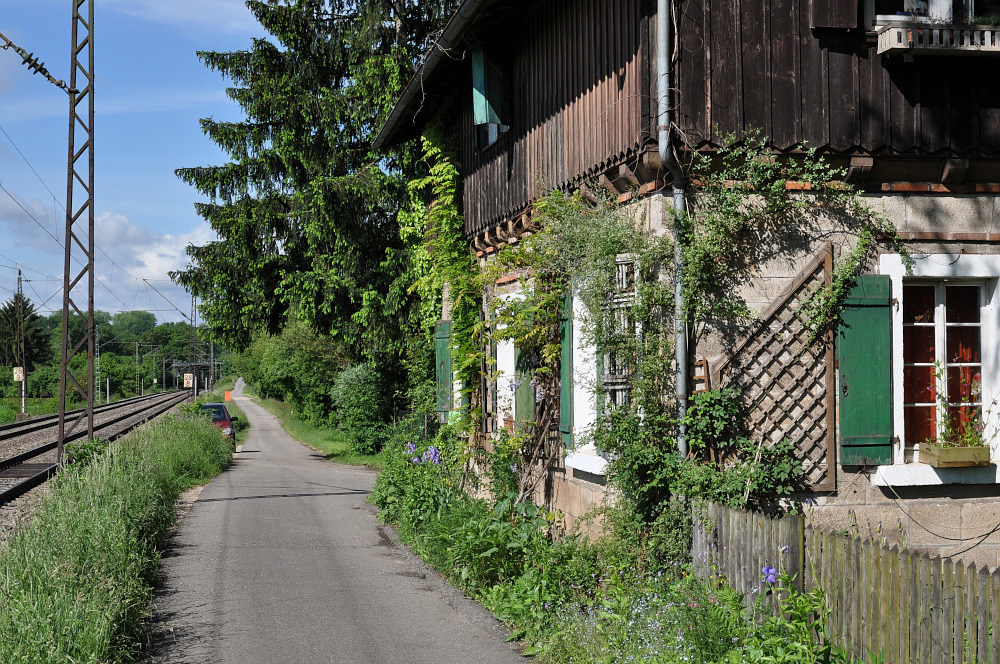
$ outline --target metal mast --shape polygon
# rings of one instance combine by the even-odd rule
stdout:
[[[22,271],[18,269],[17,295],[18,309],[18,325],[16,337],[17,341],[17,358],[22,371],[21,390],[21,409],[20,414],[22,419],[26,417],[26,392],[27,370],[26,364],[25,339],[24,297],[22,287]]]
[[[196,341],[197,319],[197,313],[196,296],[192,293],[191,314],[189,320],[191,324],[189,352],[189,366],[188,371],[192,376],[192,399],[197,395],[197,373],[194,368],[196,356]]]
[[[93,32],[94,0],[73,0],[71,63],[69,90],[69,118],[66,222],[62,325],[60,394],[58,436],[58,462],[62,464],[65,439],[86,419],[88,438],[93,438],[94,410],[94,213],[94,36]],[[67,392],[74,389],[86,402],[86,406],[76,418],[67,423],[66,416]],[[70,361],[85,351],[87,355],[86,376],[81,380],[71,374]],[[70,340],[70,309],[82,321],[85,331],[82,339]],[[85,312],[73,298],[73,290],[84,280],[88,288]],[[83,254],[83,266],[75,275],[71,273],[74,248]],[[82,203],[75,203],[75,192],[81,193]],[[81,227],[86,222],[85,236]],[[85,111],[80,111],[86,101]]]

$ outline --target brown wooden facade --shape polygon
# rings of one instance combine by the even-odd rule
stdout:
[[[806,0],[681,0],[678,23],[681,51],[679,77],[679,123],[687,139],[695,146],[718,145],[723,135],[758,130],[780,151],[792,150],[801,142],[833,153],[894,156],[1000,158],[1000,60],[987,56],[939,55],[933,56],[877,55],[875,36],[859,28],[811,27],[816,23]],[[861,23],[859,2],[841,1],[844,6],[850,5]]]
[[[556,0],[538,4],[519,19],[520,31],[501,35],[499,40],[485,44],[485,51],[509,65],[512,78],[510,131],[488,148],[478,150],[473,139],[472,93],[460,96],[459,129],[459,153],[465,181],[465,215],[467,232],[471,237],[522,211],[528,201],[536,200],[550,186],[564,186],[587,175],[596,177],[623,163],[635,163],[651,133],[651,99],[649,73],[649,2],[645,0]]]
[[[673,72],[673,142],[678,149],[715,149],[726,135],[758,131],[769,139],[777,152],[796,152],[804,143],[838,159],[854,157],[864,180],[880,183],[995,183],[1000,181],[1000,60],[992,57],[877,55],[875,36],[860,28],[828,27],[832,24],[860,24],[864,0],[839,0],[829,9],[818,9],[830,0],[680,0],[674,4],[677,52]],[[432,121],[444,122],[461,161],[466,235],[479,247],[498,244],[495,229],[514,228],[513,222],[550,187],[572,188],[593,179],[619,194],[642,186],[648,192],[663,182],[655,149],[656,111],[656,0],[554,0],[526,2],[484,0],[436,71],[418,73],[420,90],[386,133],[388,143],[413,136]],[[479,48],[502,68],[510,91],[509,131],[488,147],[480,148],[475,142],[470,52]],[[836,13],[835,20],[816,21],[818,13]]]

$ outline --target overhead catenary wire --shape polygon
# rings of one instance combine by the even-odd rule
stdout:
[[[24,153],[5,129],[0,124],[0,131],[46,190],[53,197],[54,209],[57,205],[65,214],[66,208],[41,176]],[[152,305],[152,298],[144,288],[139,287],[138,282],[145,281],[132,274],[112,258],[96,240],[93,247],[107,259],[110,264],[131,279],[137,282],[136,297],[140,289],[144,292]],[[62,242],[52,233],[19,202],[13,194],[4,188],[5,193],[40,227],[57,243],[59,247],[63,248]],[[115,297],[123,306],[128,307],[126,303],[115,295]],[[110,288],[102,283],[103,287],[110,292]],[[79,264],[79,260],[74,255],[74,259]],[[0,188],[2,188],[2,181],[0,181]]]
[[[57,243],[60,248],[64,248],[62,242],[47,228],[8,190],[3,185],[1,180],[0,183],[0,190],[7,194],[14,203],[25,212],[32,221],[36,224]]]

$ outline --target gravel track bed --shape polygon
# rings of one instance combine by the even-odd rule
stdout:
[[[20,453],[28,451],[46,443],[54,441],[58,436],[58,420],[53,420],[52,426],[34,432],[0,441],[0,459],[5,459]],[[95,413],[94,420],[95,429],[121,415],[123,411],[136,413],[136,417],[124,421],[115,426],[113,430],[106,431],[100,433],[107,435],[126,427],[130,423],[137,419],[141,419],[143,412],[153,404],[174,398],[176,395],[156,395],[148,400],[126,404],[122,408]],[[82,422],[80,426],[86,426]]]

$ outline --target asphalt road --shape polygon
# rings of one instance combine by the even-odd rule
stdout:
[[[161,585],[155,600],[150,660],[163,663],[280,664],[343,663],[509,663],[525,661],[490,614],[443,581],[404,548],[393,543],[392,532],[380,527],[366,499],[375,484],[374,472],[327,462],[322,456],[290,439],[271,414],[236,392],[234,396],[253,426],[232,467],[207,485],[177,528],[163,557]]]

